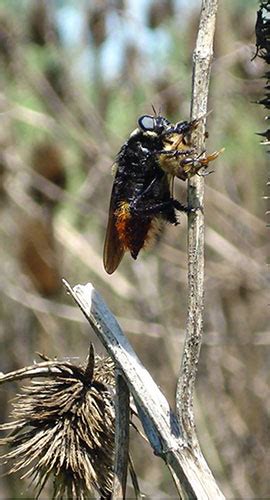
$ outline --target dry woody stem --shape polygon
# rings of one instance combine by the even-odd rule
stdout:
[[[115,415],[115,453],[114,476],[112,500],[117,500],[120,498],[125,498],[127,475],[129,456],[128,457],[129,449],[129,432],[130,410],[130,396],[128,387],[121,372],[116,372]]]
[[[191,449],[183,438],[183,433],[181,427],[177,422],[176,418],[164,396],[136,355],[116,320],[102,298],[89,282],[86,286],[78,285],[72,288],[65,280],[65,286],[81,310],[116,365],[121,371],[136,404],[138,415],[144,427],[144,431],[155,454],[163,459],[169,468],[175,482],[179,497],[183,499],[225,499],[218,487],[200,451]]]
[[[189,443],[195,445],[196,441],[193,407],[193,399],[197,368],[202,340],[204,287],[204,216],[203,212],[204,182],[203,176],[194,176],[189,180],[188,189],[188,200],[189,206],[200,207],[196,212],[189,215],[188,222],[188,281],[189,295],[185,345],[179,379],[177,388],[176,401],[177,415]],[[196,46],[193,55],[193,77],[192,86],[191,119],[196,119],[206,114],[210,73],[213,50],[213,44],[218,0],[203,0]],[[194,134],[194,143],[197,151],[203,151],[205,147],[205,118],[199,124]]]

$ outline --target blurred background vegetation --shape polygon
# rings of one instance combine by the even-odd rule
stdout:
[[[168,118],[176,121],[189,119],[192,59],[201,1],[171,0],[91,0],[2,0],[0,8],[0,253],[1,269],[0,292],[0,370],[6,372],[31,364],[36,352],[84,363],[88,352],[89,329],[82,316],[65,294],[60,280],[64,275],[72,284],[91,281],[107,301],[140,357],[173,405],[176,380],[183,346],[187,301],[186,219],[182,214],[180,227],[168,227],[156,247],[140,255],[136,263],[127,255],[114,275],[108,277],[102,267],[102,253],[112,181],[111,165],[121,145],[135,127],[138,116],[150,112],[152,104]],[[215,173],[206,178],[206,281],[204,339],[197,382],[196,411],[198,434],[208,463],[227,498],[270,498],[269,365],[270,343],[269,318],[269,277],[267,265],[269,250],[265,213],[265,202],[267,175],[266,151],[255,133],[264,130],[264,110],[253,102],[262,98],[264,65],[260,59],[251,60],[255,52],[254,28],[258,3],[254,0],[229,0],[220,3],[216,33],[210,93],[207,150],[211,152],[225,146],[225,151],[215,163]],[[163,461],[154,457],[149,446],[132,434],[132,453],[142,489],[150,498],[168,498],[176,495]],[[0,498],[29,498],[34,494],[17,477],[5,476],[0,479]],[[1,422],[8,418],[9,403],[18,388],[12,385],[1,388],[0,401]],[[175,182],[176,198],[185,201],[186,184]],[[98,352],[103,350],[92,334]]]

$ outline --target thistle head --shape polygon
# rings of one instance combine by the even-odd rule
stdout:
[[[9,432],[8,436],[1,439],[0,445],[8,445],[8,451],[1,457],[1,461],[8,464],[9,473],[22,472],[21,478],[29,476],[36,487],[38,497],[48,480],[53,479],[53,498],[72,498],[81,499],[88,498],[95,491],[104,498],[109,498],[112,489],[113,477],[114,428],[113,387],[114,376],[112,363],[109,358],[100,358],[94,354],[92,345],[86,367],[76,366],[69,362],[54,361],[42,356],[43,361],[34,365],[0,377],[0,383],[28,378],[32,379],[30,384],[24,387],[14,400],[11,415],[11,421],[0,426],[0,430]]]

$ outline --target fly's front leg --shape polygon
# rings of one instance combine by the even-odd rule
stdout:
[[[224,148],[219,151],[214,152],[204,158],[201,157],[205,153],[204,149],[200,154],[195,157],[191,157],[183,158],[180,162],[179,169],[179,173],[187,178],[191,177],[196,174],[203,176],[207,175],[213,171],[199,173],[202,168],[207,168],[210,161],[214,161],[218,157],[220,153],[224,151]],[[180,179],[181,178],[179,174]]]
[[[152,152],[153,155],[166,155],[174,157],[183,156],[185,156],[194,153],[194,148],[190,149],[182,150],[157,150]]]

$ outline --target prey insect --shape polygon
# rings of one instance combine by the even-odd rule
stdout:
[[[190,209],[173,197],[173,178],[177,177],[184,180],[196,174],[211,161],[218,157],[218,152],[205,158],[197,154],[192,145],[191,138],[192,131],[198,126],[198,120],[173,124],[160,115],[143,115],[138,120],[138,127],[131,134],[118,153],[114,166],[115,176],[112,189],[107,230],[105,239],[103,259],[105,271],[111,275],[117,268],[125,252],[129,251],[132,257],[136,259],[141,249],[146,246],[160,231],[165,222],[178,225],[177,212],[188,212]]]

